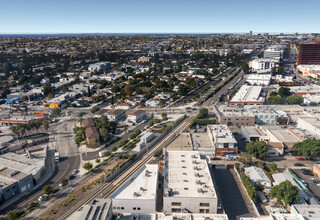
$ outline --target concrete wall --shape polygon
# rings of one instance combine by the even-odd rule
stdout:
[[[152,213],[156,212],[156,202],[157,198],[153,199],[155,200],[149,199],[140,199],[136,198],[138,199],[113,199],[112,202],[112,206],[113,212],[114,214],[123,213]],[[134,209],[135,207],[135,211]]]
[[[217,212],[217,197],[213,198],[208,198],[210,197],[205,198],[195,197],[177,197],[171,196],[173,197],[164,197],[163,204],[163,210],[166,212],[172,212],[172,208],[177,209],[182,209],[180,210],[186,209],[191,212],[194,213],[200,213],[200,209],[204,209],[208,210],[208,213],[216,214]],[[200,207],[200,203],[209,203],[209,207]],[[177,203],[181,203],[181,206],[172,206],[172,202]]]

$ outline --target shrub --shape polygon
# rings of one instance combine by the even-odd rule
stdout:
[[[91,170],[93,166],[92,163],[88,162],[86,162],[83,166],[83,168],[87,170]]]
[[[112,146],[112,151],[117,151],[118,148],[115,146],[113,148]]]
[[[250,179],[245,173],[241,173],[240,176],[241,179],[244,186],[245,187],[250,198],[254,201],[256,200],[256,193],[255,188],[252,184]]]
[[[96,163],[100,163],[100,159],[96,159],[95,161]]]

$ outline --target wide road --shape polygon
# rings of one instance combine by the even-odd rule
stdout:
[[[51,184],[54,188],[59,189],[59,184],[63,178],[67,178],[71,174],[74,169],[78,169],[80,165],[80,155],[78,150],[75,144],[73,134],[73,126],[75,122],[75,119],[69,118],[59,119],[59,122],[50,124],[50,128],[49,130],[50,134],[49,147],[51,156],[50,160],[53,160],[54,151],[60,151],[60,161],[56,164],[56,168],[53,174],[43,185]],[[10,209],[19,208],[23,208],[32,201],[38,201],[38,197],[42,194],[42,187],[41,187],[27,195],[15,203],[10,206]]]

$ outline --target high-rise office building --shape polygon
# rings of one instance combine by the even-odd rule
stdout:
[[[319,39],[314,43],[301,43],[299,46],[299,52],[298,56],[297,65],[319,65],[320,63],[320,41]]]

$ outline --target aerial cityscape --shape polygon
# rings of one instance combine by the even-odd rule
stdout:
[[[287,12],[283,23],[272,26],[277,20],[264,18],[265,12],[250,22],[248,15],[237,18],[249,1],[238,2],[231,5],[205,0],[201,3],[180,0],[147,5],[145,1],[96,2],[92,5],[85,1],[55,2],[13,0],[3,2],[4,13],[0,16],[0,168],[0,219],[75,220],[295,220],[320,220],[320,33],[315,32],[320,18],[306,16],[298,21]],[[224,19],[219,8],[230,7],[230,17]],[[259,2],[246,8],[251,10],[264,6]],[[310,13],[316,9],[320,4],[316,2]],[[264,31],[260,25],[269,22]],[[217,10],[210,14],[210,6]],[[20,5],[12,12],[15,3]],[[293,10],[291,4],[286,10]],[[157,18],[163,13],[164,19]],[[278,12],[273,10],[271,17]]]

